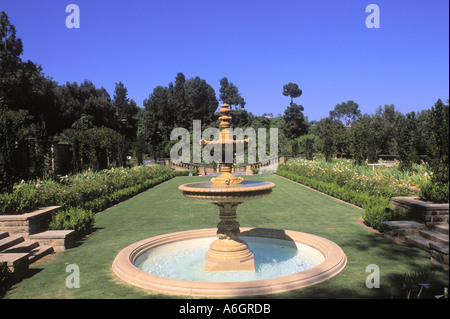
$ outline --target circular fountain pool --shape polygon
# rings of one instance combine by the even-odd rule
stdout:
[[[303,244],[280,239],[257,237],[241,237],[247,244],[254,255],[255,263],[255,271],[205,271],[205,256],[211,244],[217,237],[192,239],[165,245],[149,250],[138,258],[134,263],[138,268],[154,275],[169,278],[192,281],[217,282],[230,282],[249,281],[267,279],[290,275],[312,268],[324,261],[324,257],[318,250]]]
[[[281,230],[257,228],[241,228],[241,235],[253,252],[255,257],[255,271],[220,271],[204,272],[204,265],[205,254],[211,244],[216,238],[216,229],[201,229],[162,235],[146,239],[126,247],[117,255],[112,267],[115,274],[123,280],[138,287],[162,293],[198,296],[234,296],[268,294],[281,292],[300,288],[318,283],[333,277],[343,270],[346,264],[346,256],[340,247],[327,239],[313,235],[299,232]]]

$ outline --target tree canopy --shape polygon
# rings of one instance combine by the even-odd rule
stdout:
[[[238,105],[241,109],[245,107],[246,102],[245,102],[244,98],[240,95],[239,90],[233,83],[228,81],[227,77],[223,77],[220,81],[219,97],[222,102],[222,103],[230,105],[230,107],[235,106],[236,110],[237,109]]]
[[[284,96],[288,96],[291,97],[291,101],[290,103],[292,106],[293,102],[293,99],[301,96],[302,95],[302,91],[296,83],[289,82],[289,83],[283,86],[283,90],[282,93]]]

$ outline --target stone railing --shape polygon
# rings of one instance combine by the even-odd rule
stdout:
[[[198,164],[190,163],[175,163],[171,161],[167,158],[164,159],[158,159],[157,162],[163,165],[168,166],[173,169],[179,171],[198,171],[198,175],[201,176],[220,174],[220,166],[215,167]],[[276,158],[271,158],[264,162],[260,162],[248,164],[237,165],[232,168],[232,173],[237,174],[253,175],[253,170],[255,169],[262,170],[266,168],[273,168],[275,171],[277,165],[286,161],[285,157],[274,157]]]

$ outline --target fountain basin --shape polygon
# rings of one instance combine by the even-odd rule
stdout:
[[[183,193],[184,196],[189,198],[211,203],[235,203],[259,199],[265,197],[270,194],[275,186],[275,184],[271,182],[257,181],[243,181],[239,184],[229,185],[214,185],[210,180],[205,182],[197,182],[180,185],[179,188]]]
[[[258,280],[241,280],[242,271],[235,281],[200,281],[169,278],[152,274],[138,268],[149,252],[156,249],[165,250],[166,245],[187,243],[191,240],[207,240],[216,236],[216,228],[185,231],[162,235],[146,239],[133,244],[120,251],[113,262],[112,269],[115,274],[124,281],[138,287],[160,293],[181,295],[222,297],[258,295],[277,293],[301,288],[319,283],[336,275],[344,269],[347,259],[341,248],[334,243],[324,238],[301,232],[259,228],[241,228],[241,235],[251,241],[260,241],[276,243],[284,242],[307,246],[319,252],[319,260],[318,264],[309,269],[292,274]]]

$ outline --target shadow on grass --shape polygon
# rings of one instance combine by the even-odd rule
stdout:
[[[74,245],[70,248],[75,248],[81,246],[89,237],[93,235],[98,231],[104,229],[103,227],[93,227],[88,231],[86,232],[81,234],[77,234]]]
[[[29,268],[26,273],[19,276],[12,274],[11,274],[3,280],[5,281],[0,282],[0,299],[4,298],[5,297],[7,293],[14,291],[15,288],[13,286],[35,275],[43,270],[44,269],[38,268]]]
[[[368,253],[370,257],[387,260],[390,262],[401,262],[412,266],[416,266],[424,263],[425,260],[429,260],[430,254],[419,248],[405,244],[394,243],[386,239],[381,235],[375,236],[372,234],[360,234],[358,237],[358,241],[352,240],[340,244],[343,249],[350,248],[355,249],[356,251]]]

